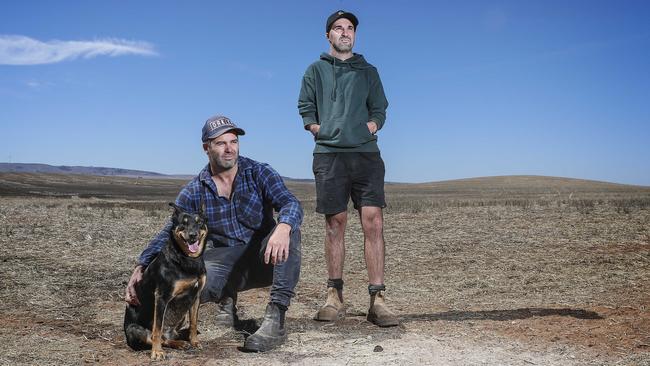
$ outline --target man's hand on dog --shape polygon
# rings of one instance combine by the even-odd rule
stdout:
[[[285,262],[288,258],[289,254],[289,247],[291,226],[285,223],[279,223],[268,241],[266,250],[264,256],[264,260],[265,264],[271,263],[275,265]]]
[[[135,306],[139,306],[140,304],[138,297],[137,298],[136,288],[142,279],[144,270],[142,266],[138,264],[135,268],[131,276],[126,289],[125,297],[125,301],[129,304]]]

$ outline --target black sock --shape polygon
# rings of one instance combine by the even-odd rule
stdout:
[[[342,290],[344,282],[343,280],[339,278],[340,279],[328,279],[327,283],[327,287],[330,288],[334,288],[338,290]]]
[[[369,294],[372,296],[379,292],[380,291],[385,291],[385,285],[383,284],[379,285],[369,285],[368,288]]]

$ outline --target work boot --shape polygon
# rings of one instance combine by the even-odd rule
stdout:
[[[259,329],[245,340],[244,349],[255,352],[266,352],[283,344],[288,339],[285,327],[285,313],[286,309],[281,309],[279,305],[274,303],[269,303],[266,308],[264,319]]]
[[[217,305],[217,314],[215,319],[215,323],[227,327],[233,327],[238,319],[237,316],[236,300],[231,297],[224,297]]]
[[[345,310],[342,297],[342,291],[338,290],[333,287],[328,287],[327,292],[327,297],[325,305],[320,308],[314,317],[314,320],[321,321],[326,321],[331,322],[336,321],[345,317]]]
[[[388,308],[385,303],[383,291],[378,291],[373,294],[371,292],[370,301],[370,307],[368,311],[367,320],[378,326],[383,327],[388,327],[400,325],[398,319]]]

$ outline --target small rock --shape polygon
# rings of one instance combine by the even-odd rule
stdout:
[[[379,345],[376,345],[373,350],[373,352],[381,352],[383,351],[383,347]]]

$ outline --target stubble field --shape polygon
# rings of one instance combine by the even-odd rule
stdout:
[[[324,299],[326,273],[323,261],[323,217],[314,213],[314,195],[312,183],[288,182],[290,188],[302,202],[305,212],[303,228],[303,264],[297,294],[288,313],[289,340],[283,347],[266,354],[246,354],[239,350],[247,331],[228,329],[214,325],[215,306],[207,303],[199,309],[201,350],[171,351],[161,365],[300,364],[355,365],[373,364],[498,365],[650,365],[650,188],[555,178],[531,177],[497,177],[418,185],[388,184],[385,217],[387,299],[402,321],[398,328],[378,329],[365,321],[368,299],[361,231],[358,220],[351,212],[346,239],[345,294],[349,317],[332,325],[310,320]],[[184,181],[35,174],[0,174],[0,365],[149,364],[148,352],[133,352],[126,346],[122,329],[124,288],[139,253],[170,216],[166,203],[174,198]],[[269,296],[267,288],[242,293],[239,303],[240,318],[260,319]]]

